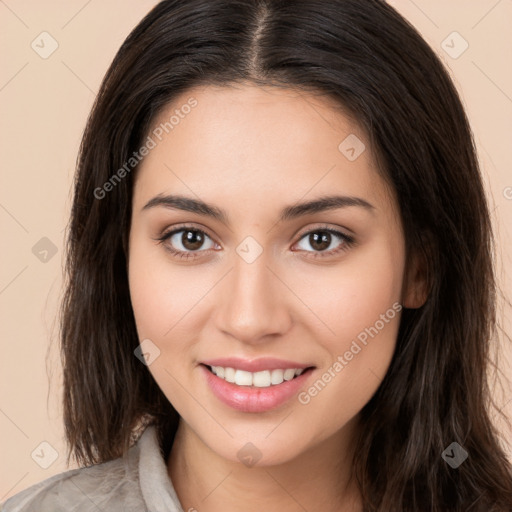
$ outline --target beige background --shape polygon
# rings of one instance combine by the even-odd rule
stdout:
[[[49,0],[42,2],[23,0],[0,0],[0,36],[2,63],[0,71],[1,143],[2,185],[0,189],[0,221],[2,232],[2,263],[0,269],[0,293],[2,360],[0,379],[0,501],[31,485],[66,469],[60,403],[61,383],[56,337],[55,315],[61,292],[62,251],[64,231],[70,206],[70,188],[78,146],[87,116],[102,78],[115,53],[128,33],[156,2],[149,0],[71,0]],[[512,152],[512,72],[508,58],[512,53],[512,0],[396,0],[391,3],[417,28],[450,68],[470,117],[492,206],[498,238],[499,273],[502,287],[509,299],[512,295],[511,259],[512,255]],[[58,42],[58,49],[45,60],[31,48],[45,37],[45,49],[51,48],[49,36],[38,36],[45,30]],[[512,418],[512,392],[509,388],[494,395],[500,407]],[[511,350],[508,342],[499,363],[502,371],[511,377]],[[457,59],[445,52],[441,42],[452,47],[450,53],[461,51],[464,43],[454,30],[470,45]],[[50,239],[57,252],[45,255],[40,251],[51,246],[43,237]],[[512,333],[509,308],[504,330]],[[53,348],[45,365],[49,343],[53,339]],[[503,432],[510,443],[512,433]]]

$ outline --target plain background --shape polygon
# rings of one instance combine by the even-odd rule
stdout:
[[[61,410],[61,377],[55,317],[61,295],[64,229],[68,220],[71,197],[70,189],[79,143],[86,120],[102,78],[115,54],[129,32],[157,2],[150,0],[48,0],[41,2],[22,0],[0,0],[0,36],[2,63],[0,71],[1,145],[2,185],[0,189],[0,223],[2,231],[2,263],[0,267],[1,352],[0,393],[0,502],[34,483],[67,469]],[[491,204],[497,237],[498,274],[502,288],[509,300],[512,295],[511,259],[512,253],[512,152],[512,72],[508,58],[512,53],[512,0],[397,0],[391,2],[423,35],[449,68],[469,115]],[[509,387],[502,392],[496,388],[495,397],[499,405],[512,419],[512,394]],[[502,343],[504,350],[499,360],[499,369],[511,378],[511,343]],[[511,333],[510,310],[501,310],[504,332]],[[51,49],[52,37],[59,46],[46,60],[39,55]],[[503,437],[512,440],[512,433],[503,430]]]

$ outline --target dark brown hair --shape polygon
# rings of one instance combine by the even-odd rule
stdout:
[[[486,372],[491,363],[491,343],[496,333],[496,287],[492,254],[493,240],[492,227],[468,120],[447,71],[416,30],[393,9],[380,0],[170,0],[159,3],[128,36],[107,72],[87,123],[80,150],[67,243],[67,286],[62,308],[61,345],[64,369],[64,421],[70,451],[81,464],[104,462],[123,455],[148,421],[156,425],[167,457],[180,418],[145,367],[133,354],[139,342],[130,301],[127,274],[127,238],[129,233],[134,169],[108,187],[108,193],[97,193],[141,146],[156,115],[177,95],[196,85],[228,85],[239,82],[287,87],[328,95],[356,119],[367,134],[382,174],[397,194],[408,254],[419,250],[426,260],[430,293],[423,307],[403,310],[395,354],[382,384],[363,409],[354,469],[363,496],[365,512],[417,511],[507,511],[512,504],[512,469],[488,413],[493,403]],[[440,455],[454,441],[468,452],[469,458],[455,470]]]

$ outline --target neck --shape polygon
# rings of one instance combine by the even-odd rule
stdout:
[[[265,511],[270,512],[286,510],[291,512],[309,510],[322,510],[326,512],[358,512],[362,510],[360,493],[351,475],[354,445],[353,441],[357,420],[357,416],[335,434],[288,461],[278,465],[248,467],[241,463],[225,459],[214,452],[181,420],[168,461],[168,473],[184,510],[196,510],[202,512],[229,512],[243,510],[247,512]]]

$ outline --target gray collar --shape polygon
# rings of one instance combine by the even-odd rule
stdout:
[[[139,476],[141,489],[143,497],[149,512],[184,512],[182,508],[172,483],[168,475],[167,470],[166,462],[158,442],[156,429],[153,425],[149,425],[136,443],[139,448]]]

